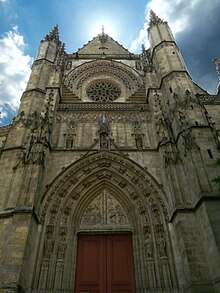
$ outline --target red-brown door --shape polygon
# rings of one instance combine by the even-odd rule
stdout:
[[[76,274],[76,280],[75,293],[129,293],[135,293],[134,269],[133,265],[132,244],[131,235],[80,235],[78,241],[77,265]]]

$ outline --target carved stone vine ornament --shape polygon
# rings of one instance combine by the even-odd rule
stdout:
[[[175,165],[181,162],[182,162],[182,160],[180,154],[180,153],[176,147],[172,147],[174,148],[169,148],[165,149],[164,154],[164,164],[165,168],[171,165]]]
[[[142,126],[141,128],[142,123],[141,123],[140,119],[135,120],[132,124],[133,124],[133,131],[132,135],[134,136],[135,140],[136,148],[139,149],[143,149],[143,138],[144,134],[142,132]]]
[[[118,191],[127,196],[126,201],[133,205],[134,211],[137,215],[143,228],[142,234],[143,238],[142,246],[145,251],[146,263],[154,262],[156,252],[162,260],[167,254],[167,245],[163,226],[167,218],[167,213],[162,194],[158,187],[150,175],[143,170],[139,168],[135,164],[119,155],[114,154],[102,149],[100,152],[90,155],[76,163],[62,174],[51,186],[44,198],[40,212],[41,222],[47,224],[45,231],[46,234],[42,246],[41,271],[48,270],[52,262],[55,262],[57,272],[63,272],[65,265],[65,258],[69,252],[68,233],[72,233],[70,227],[73,217],[79,229],[100,229],[100,227],[110,229],[113,227],[127,227],[132,225],[132,221],[128,213],[132,212],[126,210],[118,196]],[[80,213],[78,213],[77,203],[90,196],[90,199],[82,209]],[[94,193],[96,184],[103,182],[103,188]],[[106,182],[110,186],[114,186],[114,190],[107,187]],[[151,225],[148,220],[150,213]],[[93,190],[93,194],[90,194],[90,190]]]
[[[209,114],[205,108],[204,106],[204,110],[205,116],[210,127],[211,128],[214,139],[215,140],[217,149],[220,151],[220,129],[217,129],[215,125],[215,121],[214,123],[210,114]]]
[[[58,115],[57,116],[57,123],[66,123],[68,129],[76,129],[78,123],[99,123],[102,118],[103,114],[103,112],[92,112],[94,113],[88,112],[78,112],[72,113],[70,112],[68,113],[60,111]],[[105,115],[107,120],[111,123],[132,123],[133,125],[133,131],[138,133],[137,129],[142,123],[146,123],[151,121],[150,112],[149,114],[144,112],[144,113],[140,112],[124,113],[114,113],[105,111]],[[72,123],[72,125],[69,124]]]
[[[172,142],[173,140],[172,130],[171,128],[170,121],[169,119],[165,117],[164,109],[163,109],[160,96],[156,92],[154,95],[153,101],[154,119],[155,117],[156,132],[157,132],[160,145],[163,145],[169,142]]]
[[[84,213],[82,217],[81,225],[83,226],[92,225],[92,226],[97,225],[121,225],[128,224],[128,218],[121,204],[106,190],[104,190],[101,194],[96,197],[95,198],[86,208]]]
[[[76,68],[72,71],[66,76],[64,77],[63,81],[66,86],[73,92],[81,87],[83,82],[91,76],[95,74],[106,73],[110,73],[116,76],[123,81],[128,89],[131,89],[136,90],[140,87],[142,83],[142,79],[134,72],[129,68],[123,65],[118,62],[112,61],[107,61],[101,60],[103,61],[93,61],[82,65]]]
[[[70,104],[59,104],[58,107],[58,111],[90,111],[94,110],[98,111],[102,110],[105,111],[109,111],[113,110],[118,111],[125,111],[130,114],[129,115],[133,114],[130,112],[136,111],[141,112],[147,114],[148,120],[151,117],[149,109],[149,105],[145,104],[140,104],[126,103],[128,104],[122,103],[96,103],[86,104],[76,103],[72,103]]]
[[[44,166],[44,162],[46,151],[50,146],[50,143],[52,124],[54,108],[54,93],[52,89],[48,95],[45,105],[44,111],[40,113],[36,111],[26,115],[23,110],[20,114],[20,118],[19,116],[15,123],[20,120],[25,126],[27,130],[27,134],[26,141],[24,145],[24,149],[21,157],[14,168],[15,170],[21,161],[25,164],[33,164],[40,165]]]
[[[150,178],[146,177],[146,174],[139,170],[134,166],[122,157],[102,150],[95,155],[90,155],[81,160],[77,163],[57,181],[55,185],[51,186],[48,196],[45,197],[46,200],[42,206],[41,213],[41,218],[43,222],[46,215],[50,217],[51,225],[57,216],[60,209],[64,201],[66,208],[62,209],[61,221],[63,225],[67,225],[69,216],[73,212],[77,202],[87,191],[89,189],[96,185],[101,180],[108,180],[108,182],[120,189],[124,189],[126,193],[130,194],[131,200],[136,201],[137,210],[142,210],[142,206],[144,207],[143,199],[147,200],[149,207],[156,209],[157,204],[159,208],[158,213],[164,212],[165,218],[167,218],[167,211],[160,194]],[[137,191],[134,190],[133,183],[139,194],[142,194],[143,198],[137,201],[138,197]],[[154,202],[151,201],[149,195],[153,193],[154,195]],[[124,173],[121,173],[123,165],[125,169]],[[139,180],[133,180],[135,175]],[[85,169],[88,171],[81,172]],[[48,208],[50,212],[48,215]],[[143,212],[145,215],[145,210]]]
[[[155,68],[153,62],[152,63],[152,58],[150,49],[146,50],[144,45],[142,45],[142,54],[140,56],[143,66],[143,70],[148,73],[150,73],[155,72]]]
[[[195,149],[195,150],[199,150],[200,148],[196,142],[193,136],[192,135],[192,130],[190,129],[188,129],[184,131],[181,135],[183,137],[184,143],[184,156],[186,156],[188,150],[189,151]]]

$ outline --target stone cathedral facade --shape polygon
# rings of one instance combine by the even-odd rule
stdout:
[[[41,42],[26,89],[22,95],[19,111],[12,124],[0,128],[1,147],[0,206],[0,292],[67,293],[97,293],[220,292],[220,194],[217,186],[212,180],[218,176],[219,171],[215,164],[216,158],[220,158],[220,95],[210,95],[192,81],[168,24],[151,11],[148,31],[150,49],[143,47],[141,54],[132,54],[103,31],[75,53],[68,54],[59,38],[58,27],[54,28]]]

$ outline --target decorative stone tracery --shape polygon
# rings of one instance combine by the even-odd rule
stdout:
[[[81,223],[83,226],[90,225],[121,225],[128,224],[128,219],[126,214],[122,206],[107,190],[103,190],[103,192],[96,197],[89,205],[86,209],[83,215]]]
[[[92,77],[96,76],[97,79],[100,79],[101,76],[105,76],[106,74],[111,75],[114,79],[117,78],[131,93],[131,94],[135,92],[141,86],[143,82],[141,76],[137,72],[130,68],[125,65],[115,61],[98,60],[100,61],[92,61],[88,63],[82,65],[70,71],[68,75],[64,77],[63,81],[67,88],[74,93],[79,95],[79,90],[81,89],[84,82]]]
[[[167,215],[165,199],[163,193],[154,179],[148,173],[133,162],[122,156],[105,150],[103,150],[79,160],[65,171],[53,182],[44,199],[40,211],[40,216],[43,227],[42,238],[39,251],[42,253],[37,257],[40,261],[40,270],[36,272],[36,288],[43,277],[40,272],[44,272],[43,289],[54,288],[59,289],[62,285],[63,275],[68,282],[74,288],[74,279],[69,270],[65,272],[65,263],[74,267],[74,262],[76,258],[76,248],[74,244],[77,238],[76,231],[100,231],[134,231],[134,252],[141,251],[142,257],[134,260],[137,272],[136,279],[137,284],[145,284],[150,288],[159,286],[168,288],[171,292],[176,285],[172,275],[172,260],[167,257],[170,247],[169,239],[167,235]],[[45,258],[45,244],[49,241],[53,244],[46,247],[52,247]],[[164,272],[159,270],[157,274],[161,275],[160,280],[156,274],[156,268],[162,267],[162,260],[164,264]],[[163,273],[170,277],[171,283],[163,282]],[[141,271],[145,268],[149,272],[148,276]],[[56,281],[53,271],[56,266]],[[71,256],[71,262],[64,261]],[[45,273],[49,281],[45,282]]]
[[[120,88],[115,84],[111,82],[107,81],[96,81],[96,82],[91,84],[86,90],[88,97],[94,101],[101,102],[110,102],[115,100],[120,97],[121,92]]]

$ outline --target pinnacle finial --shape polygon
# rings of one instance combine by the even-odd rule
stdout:
[[[220,93],[220,60],[217,58],[215,58],[212,60],[216,67],[217,74],[219,82],[218,87],[218,96]]]
[[[160,23],[163,23],[164,21],[156,15],[156,13],[152,10],[150,10],[149,21],[149,26],[156,25]]]
[[[99,39],[102,44],[106,43],[108,39],[108,35],[104,32],[104,25],[102,25],[102,33],[98,35],[99,37]]]
[[[220,60],[218,58],[214,58],[213,61],[214,65],[215,64],[218,77],[218,78],[220,82]]]
[[[51,32],[48,32],[50,33],[46,35],[45,40],[48,41],[54,41],[58,44],[60,43],[59,36],[59,34],[58,25],[55,25]]]

